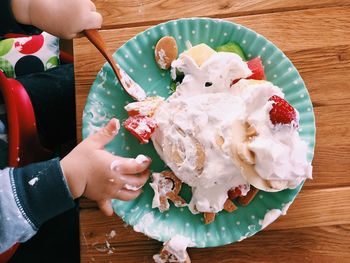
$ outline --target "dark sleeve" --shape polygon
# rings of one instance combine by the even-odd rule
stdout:
[[[32,26],[26,25],[21,24],[16,21],[12,12],[11,4],[11,0],[1,0],[0,3],[0,36],[2,36],[8,33],[29,34],[40,34],[42,31]]]
[[[47,220],[57,215],[74,207],[74,201],[68,187],[60,165],[59,159],[56,158],[51,160],[33,164],[20,168],[15,168],[10,178],[16,203],[27,221],[33,225],[34,229],[39,227]]]
[[[65,143],[75,141],[76,131],[75,93],[74,80],[74,69],[73,64],[64,64],[46,71],[20,76],[16,78],[23,86],[26,90],[32,102],[36,118],[38,131],[40,135],[41,142],[46,147],[51,149]]]

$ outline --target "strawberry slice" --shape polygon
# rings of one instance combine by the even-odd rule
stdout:
[[[267,79],[265,78],[264,69],[261,58],[259,57],[257,57],[247,61],[247,65],[250,70],[252,71],[252,75],[246,78],[248,79],[263,80]]]
[[[260,80],[265,80],[266,78],[264,73],[264,69],[261,58],[260,57],[256,57],[246,62],[248,67],[252,72],[252,75],[251,75],[245,79],[249,79]],[[238,82],[241,79],[234,79],[233,81],[232,79],[231,85],[232,85]]]
[[[137,138],[140,142],[142,144],[148,143],[150,138],[154,131],[157,126],[157,124],[155,120],[149,117],[145,116],[138,115],[136,116],[131,116],[126,120],[124,121],[123,125],[125,128],[127,130]]]
[[[270,96],[269,101],[273,101],[272,108],[269,113],[271,122],[275,125],[278,124],[290,124],[293,122],[297,125],[297,115],[296,111],[287,101],[276,95],[275,95],[271,97]]]

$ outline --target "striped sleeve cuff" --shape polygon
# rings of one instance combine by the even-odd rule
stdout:
[[[12,189],[10,180],[10,176],[13,171],[13,168],[7,168],[0,171],[0,237],[0,262],[1,260],[1,253],[8,249],[17,242],[24,242],[30,238],[36,233],[37,229],[33,227],[23,215],[16,202]]]
[[[68,210],[74,206],[73,198],[70,192],[65,178],[62,172],[59,160],[60,159],[56,158],[55,159],[26,166],[22,168],[15,168],[10,175],[11,182],[14,195],[17,205],[25,218],[34,228],[38,228],[46,221],[63,212]]]

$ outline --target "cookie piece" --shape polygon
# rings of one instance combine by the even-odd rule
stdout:
[[[157,63],[160,68],[165,70],[170,68],[172,61],[173,61],[177,58],[178,54],[178,49],[176,41],[173,37],[169,36],[165,36],[160,39],[157,43],[155,49],[155,59]]]
[[[254,198],[259,191],[260,190],[251,185],[250,188],[250,189],[246,196],[239,196],[237,200],[242,206],[247,206]]]
[[[204,218],[204,222],[205,224],[209,224],[213,222],[215,220],[216,214],[217,213],[209,212],[204,212],[203,214]]]
[[[170,206],[168,200],[172,201],[176,207],[182,207],[187,205],[186,201],[178,195],[181,189],[182,182],[176,177],[172,171],[164,171],[160,173],[152,173],[153,182],[150,184],[153,189],[155,193],[152,204],[152,208],[158,207],[161,212],[168,211]]]
[[[224,206],[224,210],[228,212],[232,212],[236,210],[237,208],[237,207],[229,198],[225,201]]]

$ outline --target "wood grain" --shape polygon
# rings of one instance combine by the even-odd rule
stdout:
[[[287,215],[281,218],[267,228],[267,230],[272,229],[277,230],[293,228],[299,228],[315,226],[323,226],[341,224],[350,224],[350,212],[348,214],[350,197],[350,187],[336,187],[338,188],[316,189],[303,189],[299,194],[289,209]],[[111,217],[102,216],[102,214],[92,202],[86,202],[82,204],[85,209],[81,212],[81,216],[84,216],[81,226],[93,229],[98,233],[107,233],[109,228],[116,226],[115,222],[121,221],[117,216]],[[109,223],[105,223],[106,219]],[[94,220],[98,218],[101,220]]]
[[[254,236],[240,242],[220,247],[200,249],[192,248],[189,249],[189,254],[193,262],[265,262],[347,262],[350,260],[350,239],[348,238],[350,234],[350,224],[341,225],[299,228],[279,230],[262,231]],[[161,243],[157,241],[149,239],[141,234],[133,231],[131,227],[118,223],[115,229],[113,225],[105,232],[92,232],[94,225],[83,227],[81,228],[82,236],[81,245],[84,252],[81,256],[82,262],[115,262],[152,262],[152,256],[160,251]],[[111,223],[98,217],[95,219],[105,224]],[[115,237],[111,238],[112,230],[116,233]],[[278,241],[278,247],[275,246]]]
[[[327,8],[337,6],[348,6],[350,2],[342,0],[322,0],[318,1],[310,0],[297,0],[293,1],[287,0],[251,0],[247,1],[235,0],[194,0],[190,1],[186,0],[177,0],[176,2],[164,0],[150,0],[146,1],[134,0],[127,1],[121,0],[94,0],[98,11],[101,12],[104,19],[103,24],[104,29],[142,25],[149,25],[156,24],[163,21],[173,19],[184,17],[236,17],[257,14],[283,12],[294,10],[299,10],[315,8]]]
[[[234,262],[237,257],[241,260],[256,261],[263,259],[264,262],[276,261],[281,262],[285,261],[292,262],[300,260],[307,262],[336,262],[341,259],[345,260],[350,257],[350,252],[348,248],[350,244],[350,212],[349,214],[350,187],[316,190],[302,190],[288,211],[286,216],[281,217],[263,231],[255,236],[243,241],[243,242],[216,248],[198,249],[189,249],[193,263],[207,260],[203,262],[220,262],[224,258],[229,262]],[[106,217],[98,210],[90,205],[90,209],[84,208],[80,214],[81,238],[82,262],[90,262],[94,259],[99,262],[116,259],[120,262],[152,262],[151,257],[160,249],[160,243],[150,239],[139,233],[135,233],[131,227],[124,224],[122,220],[116,216]],[[278,240],[278,249],[274,249],[273,256],[270,251],[276,246],[276,240]],[[110,238],[112,231],[116,233],[115,238]],[[288,255],[295,255],[292,259],[288,259]],[[107,249],[107,241],[112,248]],[[342,255],[339,255],[340,250]]]

